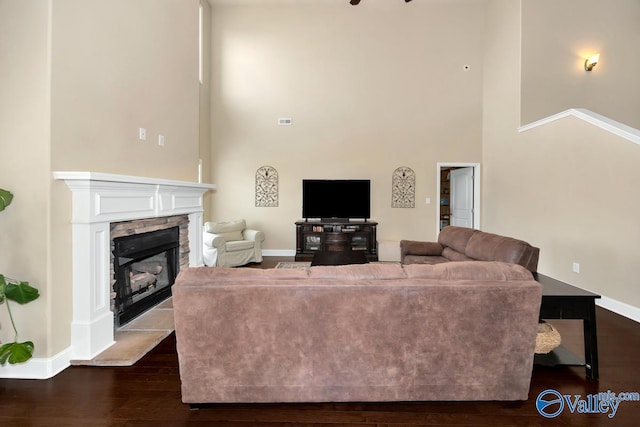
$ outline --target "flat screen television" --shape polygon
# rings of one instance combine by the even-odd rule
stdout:
[[[304,219],[317,218],[328,220],[370,219],[370,180],[326,180],[304,179],[302,185],[302,215]]]

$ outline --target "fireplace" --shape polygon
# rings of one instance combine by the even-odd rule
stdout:
[[[167,229],[179,224],[180,234],[179,267],[175,267],[175,274],[182,268],[202,265],[202,226],[203,194],[217,186],[209,184],[92,172],[71,171],[67,172],[54,172],[54,178],[65,182],[72,192],[72,211],[73,305],[71,327],[71,344],[69,354],[71,360],[89,360],[112,345],[117,322],[123,322],[124,318],[116,319],[114,285],[116,281],[113,260],[114,238]],[[114,234],[114,228],[130,221],[142,222],[142,226],[132,230],[128,225]],[[157,293],[158,284],[154,287],[130,296],[132,302],[136,302],[145,293]],[[172,219],[181,216],[186,219],[184,223],[167,225]],[[170,256],[165,256],[168,271],[173,263]],[[142,257],[152,258],[151,262],[158,262],[151,253]],[[119,265],[126,265],[125,256],[118,260]],[[132,272],[137,267],[130,265]],[[141,258],[138,253],[133,259]]]
[[[179,227],[173,227],[168,229],[120,237],[113,239],[113,258],[114,282],[113,289],[115,294],[114,305],[115,327],[122,326],[142,313],[170,296],[173,283],[179,270],[179,248],[180,244]]]

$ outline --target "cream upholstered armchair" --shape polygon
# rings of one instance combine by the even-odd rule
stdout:
[[[265,237],[263,232],[246,228],[246,223],[244,219],[221,222],[207,222],[204,224],[203,241],[203,256],[205,265],[213,267],[232,267],[244,265],[253,262],[262,262],[262,243]]]

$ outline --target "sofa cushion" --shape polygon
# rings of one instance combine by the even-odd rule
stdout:
[[[227,241],[234,241],[243,240],[242,232],[246,227],[246,223],[244,219],[239,220],[220,222],[206,222],[204,227],[206,232],[212,233],[220,235]]]
[[[411,264],[403,266],[408,278],[420,278],[454,280],[491,281],[533,280],[531,272],[522,266],[515,264],[499,262],[471,261],[465,261],[461,262],[448,262],[435,265]]]
[[[465,254],[467,245],[472,236],[476,233],[476,229],[454,226],[448,226],[441,231],[438,237],[438,243],[444,246],[449,247],[462,254]]]
[[[483,232],[474,234],[469,241],[466,250],[466,255],[478,260],[489,261],[497,261],[521,264],[527,253],[532,247],[526,242],[512,238],[489,233]]]
[[[255,246],[255,242],[251,240],[236,240],[232,241],[227,241],[226,244],[226,251],[229,252],[241,251],[253,248]]]
[[[180,283],[201,285],[199,284],[211,284],[215,279],[215,283],[226,282],[236,283],[244,281],[267,280],[286,280],[290,279],[294,280],[307,279],[308,275],[307,269],[271,269],[249,268],[242,268],[220,267],[216,268],[206,267],[192,267],[180,271],[176,280],[176,284]]]
[[[430,256],[438,256],[442,254],[443,248],[441,244],[434,242],[428,242],[405,240],[401,240],[401,248],[405,253],[409,253],[413,255]]]
[[[413,255],[406,255],[403,259],[403,264],[436,264],[445,262],[449,262],[450,260],[442,256],[435,256]]]
[[[451,261],[470,261],[474,260],[473,258],[469,257],[462,253],[458,252],[453,249],[449,247],[447,247],[443,249],[442,255],[446,260]]]
[[[394,279],[402,279],[406,278],[405,272],[399,264],[372,263],[368,264],[358,264],[334,266],[314,266],[309,269],[309,274],[312,279],[327,279],[350,280]]]

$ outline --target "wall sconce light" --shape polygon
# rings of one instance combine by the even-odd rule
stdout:
[[[592,70],[598,62],[599,60],[599,54],[595,54],[585,60],[585,62],[584,66],[586,71],[592,71]]]

